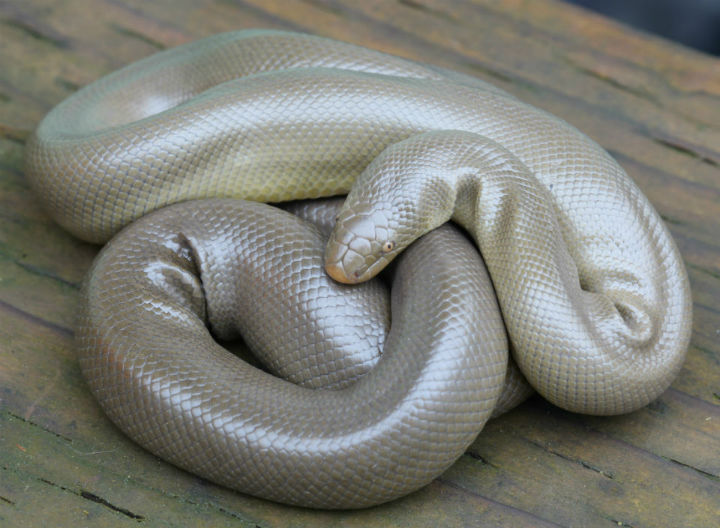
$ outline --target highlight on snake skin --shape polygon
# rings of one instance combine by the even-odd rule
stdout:
[[[574,412],[608,415],[631,412],[660,396],[682,367],[690,335],[691,303],[687,277],[678,250],[656,211],[626,173],[602,148],[567,123],[475,78],[329,39],[282,31],[250,30],[213,36],[152,55],[90,84],[55,107],[40,124],[26,147],[26,175],[54,220],[77,237],[105,245],[85,280],[76,335],[80,365],[89,387],[109,418],[137,443],[171,463],[226,487],[274,501],[316,508],[361,508],[389,501],[421,488],[445,471],[478,436],[487,420],[512,408],[534,391],[554,404]],[[246,362],[222,344],[242,338],[254,357]],[[348,194],[346,201],[295,201]],[[290,202],[284,211],[261,202]]]

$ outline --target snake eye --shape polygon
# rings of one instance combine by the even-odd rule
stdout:
[[[395,242],[393,241],[387,241],[383,244],[382,249],[384,253],[388,253],[394,249],[395,247]]]

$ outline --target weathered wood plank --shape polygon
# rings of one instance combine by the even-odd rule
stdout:
[[[353,2],[349,0],[221,0],[145,2],[141,0],[32,0],[0,3],[0,509],[2,526],[213,526],[716,526],[720,520],[720,126],[720,62],[716,59],[631,30],[581,10],[550,1],[468,1],[414,0]],[[403,500],[361,512],[317,512],[271,504],[214,486],[158,460],[129,441],[105,418],[82,381],[72,344],[72,326],[79,285],[98,248],[69,237],[44,214],[22,175],[23,138],[52,106],[84,84],[142,56],[206,35],[245,27],[270,27],[310,31],[474,74],[572,122],[613,153],[654,203],[669,226],[688,265],[694,300],[694,330],[689,356],[678,380],[656,403],[624,417],[599,418],[570,415],[536,399],[488,425],[465,456],[435,483]]]
[[[491,472],[463,468],[468,462],[465,457],[443,478],[451,478],[456,471],[463,484],[490,498],[503,497],[514,505],[565,526],[601,526],[608,520],[634,526],[704,526],[703,520],[712,519],[717,512],[717,481],[685,466],[670,462],[667,457],[637,444],[637,438],[652,429],[646,422],[653,422],[652,411],[643,410],[624,417],[606,420],[580,419],[568,413],[561,412],[536,399],[512,413],[504,420],[489,424],[471,448],[470,453],[476,451],[500,474],[493,478]],[[665,436],[666,442],[658,446],[661,454],[680,439]],[[712,457],[719,447],[716,437],[706,449]],[[660,499],[668,490],[668,482],[672,482],[673,500]],[[667,420],[654,420],[657,428],[667,427]],[[623,435],[618,425],[635,432]],[[701,445],[696,438],[682,440]],[[564,475],[556,479],[550,475]]]

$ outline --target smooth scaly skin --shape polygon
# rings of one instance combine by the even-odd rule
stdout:
[[[288,356],[294,357],[295,352],[284,351],[281,355],[277,350],[266,364],[273,360],[279,366],[273,370],[296,383],[317,388],[331,388],[342,387],[373,368],[380,354],[371,346],[360,356],[364,361],[355,363],[352,371],[345,369],[340,373],[326,363],[320,362],[311,355],[299,354],[305,361],[313,361],[313,369],[305,369],[298,372],[293,368]],[[344,197],[326,199],[293,201],[281,205],[283,209],[312,223],[323,235],[326,241],[333,231],[339,214],[345,201]],[[514,408],[528,398],[534,391],[527,381],[512,357],[508,357],[508,363],[502,390],[492,412],[491,418],[497,417]],[[379,314],[384,314],[386,307],[381,303],[380,296],[376,294],[365,298],[363,305],[370,321]],[[345,363],[348,352],[335,345],[333,340],[332,350],[323,350],[326,357],[325,361],[332,361],[326,358],[331,354]],[[373,338],[379,343],[384,343],[384,324],[373,324]],[[352,321],[336,322],[352,326]],[[263,350],[270,349],[262,342]],[[325,380],[333,380],[332,383],[325,384]],[[259,342],[253,349],[261,347]]]
[[[324,240],[314,228],[293,216],[264,204],[227,199],[180,203],[150,214],[121,232],[101,251],[88,277],[77,332],[82,369],[93,391],[110,418],[141,445],[167,460],[218,483],[271,500],[317,508],[355,508],[373,505],[402,496],[432,481],[463,453],[493,411],[505,374],[508,347],[494,294],[478,252],[464,236],[448,226],[427,236],[405,253],[395,272],[392,290],[392,325],[376,368],[345,389],[321,391],[299,387],[238,360],[215,342],[206,327],[224,326],[223,333],[281,340],[295,362],[312,361],[323,345],[307,345],[306,336],[327,333],[376,333],[364,313],[363,292],[353,292],[358,309],[340,285],[321,272]]]
[[[518,364],[532,386],[553,403],[571,411],[603,415],[629,412],[649,403],[667,389],[684,361],[690,329],[690,299],[684,268],[662,222],[629,180],[609,182],[606,175],[589,170],[577,174],[567,189],[576,196],[573,212],[575,231],[563,232],[551,194],[517,157],[493,141],[469,132],[437,131],[418,135],[387,148],[363,173],[348,196],[326,249],[326,269],[337,280],[353,284],[374,275],[417,237],[452,219],[468,231],[477,243],[490,272]]]
[[[188,199],[225,196],[265,201],[277,201],[347,194],[355,177],[386,145],[408,135],[402,124],[387,119],[373,120],[371,115],[362,116],[366,109],[348,107],[353,84],[366,82],[362,104],[372,106],[394,104],[394,98],[403,98],[402,78],[431,79],[431,89],[445,89],[442,81],[449,80],[501,94],[500,90],[475,79],[344,43],[302,34],[265,30],[252,30],[216,35],[153,55],[96,81],[56,106],[42,121],[26,148],[26,174],[56,221],[81,239],[103,243],[126,224],[157,208]],[[400,83],[387,100],[374,100],[374,80]]]
[[[659,340],[660,351],[676,359],[687,343],[690,320],[689,290],[678,253],[654,211],[623,171],[603,150],[567,124],[479,81],[337,42],[296,34],[257,31],[222,35],[167,51],[132,65],[85,88],[55,108],[40,125],[26,147],[28,177],[57,221],[79,237],[99,243],[108,239],[127,223],[167,204],[200,197],[227,196],[272,201],[345,193],[367,165],[388,146],[426,131],[459,130],[481,135],[499,144],[532,173],[570,256],[562,275],[573,283],[575,268],[589,290],[625,284],[642,292],[648,304],[636,313],[665,314],[669,317],[652,317],[651,332],[666,323],[678,338],[671,343]],[[110,416],[127,420],[127,429],[138,428],[160,435],[145,406],[148,397],[157,398],[158,405],[174,407],[178,401],[164,384],[150,384],[143,393],[117,391],[105,399],[102,392],[124,375],[117,365],[128,365],[133,373],[139,368],[114,354],[115,348],[98,346],[85,351],[110,370],[84,369]],[[617,402],[613,371],[595,373],[578,387],[566,355],[551,349],[542,362],[529,360],[530,367],[557,374],[562,386],[550,390],[571,408],[617,413],[635,407],[644,396],[627,403]],[[371,484],[360,499],[325,500],[315,487],[299,483],[291,498],[281,498],[264,483],[246,491],[302,504],[359,506],[386,500],[389,486]],[[194,422],[171,422],[183,432],[156,439],[154,446],[179,464],[225,483],[222,469],[209,462],[196,466],[172,449],[172,441],[186,442],[195,434]],[[299,471],[290,463],[279,468],[264,460],[254,467],[286,485]],[[668,380],[678,370],[678,358],[667,366],[648,361],[623,367],[633,371],[660,369]],[[543,243],[537,239],[510,239],[508,253],[532,254]],[[641,250],[663,265],[635,267],[632,242],[643,239]],[[632,257],[597,261],[602,244],[615,244]],[[557,338],[542,327],[533,327],[525,337],[537,343]],[[98,324],[118,318],[122,303],[109,302],[105,318],[91,316]],[[567,312],[568,327],[561,323],[557,330],[573,339],[578,312]],[[223,413],[231,404],[210,386],[215,411]],[[544,293],[528,291],[526,306],[542,309]],[[440,428],[423,429],[418,439],[441,442]],[[186,376],[174,378],[173,390],[194,392]],[[465,318],[468,305],[453,305],[444,315]],[[407,326],[411,336],[422,331],[428,320],[420,318]],[[387,459],[396,468],[407,462],[407,452]],[[268,436],[282,437],[284,423],[274,422]],[[270,409],[278,401],[263,392],[262,408]],[[367,476],[348,473],[347,482],[355,486]],[[295,426],[306,416],[290,414],[283,417]],[[460,274],[460,263],[449,264],[448,273]],[[526,216],[512,230],[534,222],[534,218]],[[92,339],[102,329],[91,325],[86,333]],[[335,458],[336,468],[344,467],[344,451]],[[664,298],[657,285],[669,287],[670,301]],[[147,299],[151,292],[139,288],[136,299]],[[333,426],[321,413],[318,428]],[[86,294],[86,304],[103,300]],[[595,203],[613,203],[610,212]],[[298,290],[287,287],[287,296],[297,296]],[[505,203],[499,195],[488,206]],[[448,300],[439,290],[435,302]],[[214,433],[226,430],[221,419]],[[588,385],[594,395],[591,401],[584,390]],[[385,412],[395,411],[390,397]],[[194,408],[199,417],[209,409]],[[256,463],[254,454],[242,463]],[[448,205],[436,215],[448,215]],[[230,463],[230,473],[242,472]],[[621,344],[622,334],[609,345]],[[137,416],[147,417],[140,428]],[[316,424],[301,425],[313,432]],[[297,489],[309,492],[298,499]],[[586,345],[583,339],[573,350]]]

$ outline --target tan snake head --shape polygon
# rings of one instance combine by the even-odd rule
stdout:
[[[339,215],[327,245],[325,256],[325,268],[329,276],[340,283],[353,284],[368,280],[376,275],[397,255],[401,248],[396,239],[396,231],[390,227],[390,205],[377,204],[371,209],[365,209],[358,211],[346,206]]]
[[[353,284],[368,280],[376,275],[415,240],[451,219],[456,200],[453,182],[463,177],[466,170],[462,164],[458,170],[439,170],[436,163],[437,153],[431,147],[435,138],[445,138],[445,132],[431,132],[413,137],[427,138],[429,142],[410,139],[389,146],[357,178],[340,211],[326,248],[325,267],[328,274],[338,282]],[[461,133],[452,133],[460,138],[465,136]],[[430,162],[433,168],[427,171]],[[413,170],[405,170],[410,165]]]

